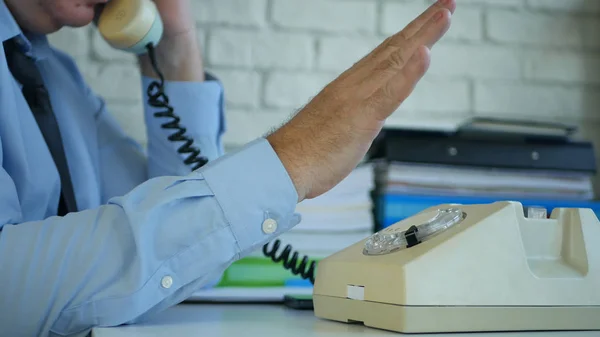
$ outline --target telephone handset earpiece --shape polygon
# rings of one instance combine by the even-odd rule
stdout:
[[[100,7],[95,22],[102,37],[114,48],[136,54],[142,54],[148,52],[148,45],[156,46],[159,42],[163,33],[163,24],[154,1],[148,0],[112,0]]]

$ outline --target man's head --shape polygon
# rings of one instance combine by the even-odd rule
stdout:
[[[54,32],[65,26],[70,26],[77,27],[84,26],[92,22],[94,18],[96,5],[108,2],[108,0],[5,0],[6,4],[18,23],[23,29],[34,33],[47,34]]]

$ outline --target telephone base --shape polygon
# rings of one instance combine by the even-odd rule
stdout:
[[[313,299],[315,306],[315,315],[323,319],[348,323],[361,323],[368,327],[404,333],[442,333],[453,332],[457,333],[488,332],[541,331],[579,331],[600,330],[600,306],[578,307],[569,306],[559,307],[544,306],[534,307],[501,307],[487,306],[483,307],[471,306],[467,307],[437,306],[405,306],[318,295],[314,294]]]

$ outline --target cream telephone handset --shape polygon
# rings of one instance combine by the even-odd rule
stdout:
[[[156,46],[159,42],[163,33],[163,24],[154,2],[150,0],[111,0],[99,8],[97,17],[95,22],[101,35],[113,48],[137,54],[141,54],[146,52],[149,45]]]
[[[147,90],[148,104],[153,107],[159,109],[153,116],[168,119],[161,127],[172,132],[168,139],[173,142],[179,143],[178,153],[184,157],[184,163],[194,171],[207,163],[208,159],[200,155],[201,151],[194,145],[194,141],[186,135],[186,129],[179,124],[181,118],[175,114],[174,109],[169,103],[169,99],[165,92],[165,79],[158,65],[155,49],[163,36],[163,23],[155,3],[151,0],[110,0],[105,4],[99,5],[94,22],[105,41],[111,46],[116,49],[137,54],[147,54],[159,79],[151,83]]]

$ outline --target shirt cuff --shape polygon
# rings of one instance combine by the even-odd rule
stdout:
[[[248,255],[275,237],[297,225],[300,221],[299,215],[294,213],[298,199],[297,191],[287,171],[268,141],[263,138],[259,138],[233,153],[210,163],[200,170],[207,183],[221,207],[239,246],[241,258]]]

